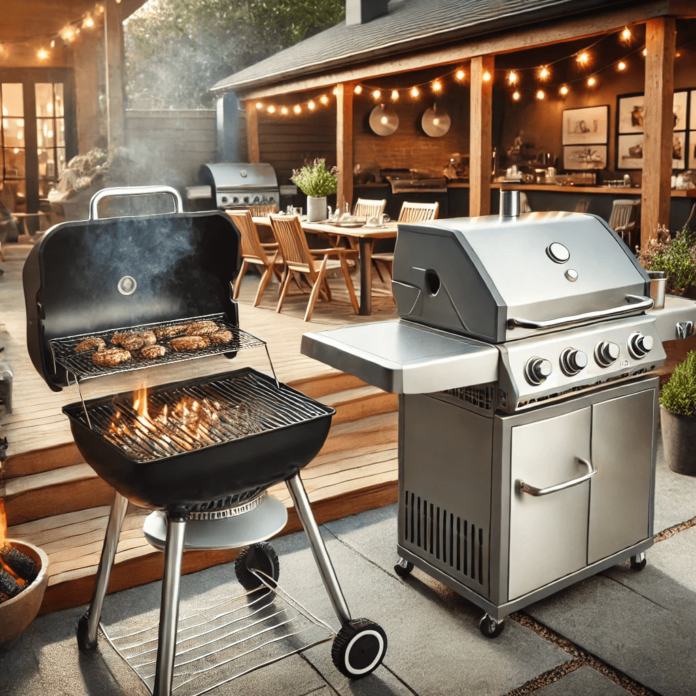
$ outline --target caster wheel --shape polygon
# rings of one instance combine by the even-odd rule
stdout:
[[[352,679],[360,679],[373,672],[381,663],[386,653],[387,647],[387,636],[383,629],[377,624],[367,619],[357,619],[351,621],[342,627],[333,642],[331,654],[335,667],[345,676]]]
[[[279,577],[279,560],[272,546],[266,542],[261,542],[245,548],[237,557],[234,568],[237,579],[246,590],[251,591],[256,589],[263,585],[262,581],[253,574],[252,570],[258,570],[276,581]],[[266,580],[274,588],[276,584]]]
[[[394,571],[399,577],[404,578],[410,575],[414,568],[414,564],[408,561],[401,559],[394,567]]]
[[[504,620],[497,621],[487,614],[480,620],[479,628],[483,636],[490,639],[494,639],[501,635],[505,627]]]
[[[86,653],[93,651],[97,646],[97,640],[90,641],[88,637],[88,631],[89,609],[78,619],[77,626],[77,639],[79,650]]]
[[[630,558],[630,566],[632,570],[641,571],[646,567],[647,561],[646,554],[643,552]]]

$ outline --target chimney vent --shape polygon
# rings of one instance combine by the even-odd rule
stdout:
[[[389,0],[346,0],[346,25],[364,24],[378,17],[388,14],[388,8]]]

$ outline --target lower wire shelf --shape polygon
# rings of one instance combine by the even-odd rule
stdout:
[[[316,617],[286,593],[269,577],[258,571],[252,571],[263,584],[257,589],[224,599],[179,619],[176,656],[172,692],[178,696],[200,696],[251,672],[330,640],[336,635],[331,627]],[[100,628],[111,646],[124,659],[152,693],[154,685],[158,640],[158,622],[133,630],[100,624]]]

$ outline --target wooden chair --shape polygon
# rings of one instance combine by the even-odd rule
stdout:
[[[283,267],[283,261],[281,257],[278,243],[262,243],[259,238],[258,231],[249,210],[230,210],[225,211],[235,223],[241,235],[241,253],[243,261],[240,271],[235,283],[234,294],[234,299],[238,298],[241,286],[241,282],[250,264],[265,267],[261,278],[254,303],[255,307],[259,305],[264,291],[273,274],[277,275],[279,282],[279,287],[283,277],[277,267]],[[269,253],[273,254],[270,258]]]
[[[271,214],[274,214],[278,212],[277,205],[274,204],[270,205],[262,205],[250,206],[248,209],[252,217],[265,217]]]
[[[631,234],[639,228],[640,208],[640,200],[632,199],[618,199],[613,201],[612,211],[609,221],[609,226],[617,232],[630,248]]]
[[[437,218],[439,210],[439,203],[418,203],[404,202],[400,211],[398,222],[405,222],[416,223],[429,221]],[[393,266],[394,252],[372,254],[372,258],[374,262],[381,280],[384,282],[378,263],[384,263],[391,275]]]
[[[304,318],[305,322],[311,319],[315,303],[320,293],[325,294],[328,300],[332,300],[326,277],[327,271],[341,269],[343,273],[355,314],[359,314],[359,307],[345,258],[358,254],[356,250],[341,248],[319,249],[310,249],[298,216],[281,216],[271,215],[270,219],[273,232],[280,246],[287,268],[276,311],[280,312],[294,273],[300,274],[306,278],[312,289]],[[320,259],[314,257],[323,257],[318,271],[314,264]]]
[[[353,216],[355,217],[366,218],[379,217],[384,211],[386,207],[386,199],[379,200],[365,199],[358,198],[353,211]]]

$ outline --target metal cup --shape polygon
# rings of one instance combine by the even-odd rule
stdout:
[[[654,309],[663,309],[665,304],[666,282],[667,282],[665,272],[661,271],[647,271],[650,278],[650,296],[654,303]]]

